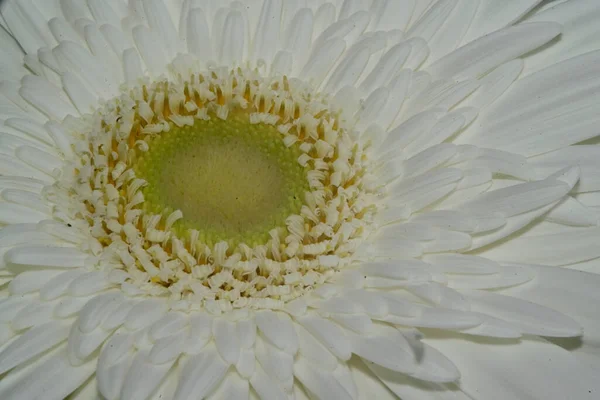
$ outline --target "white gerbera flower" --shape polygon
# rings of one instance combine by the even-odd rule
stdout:
[[[13,0],[2,3],[0,47],[0,398],[9,400],[280,399],[591,399],[599,396],[600,314],[600,222],[600,147],[594,144],[600,122],[600,1],[572,0],[539,4],[541,0],[86,0]]]

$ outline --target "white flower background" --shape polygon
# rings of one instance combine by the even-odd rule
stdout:
[[[2,2],[0,41],[0,398],[9,400],[110,399],[307,399],[594,399],[600,397],[600,150],[595,141],[600,132],[600,1],[594,0],[539,1],[535,0],[128,0],[19,0]],[[180,71],[170,63],[187,53],[198,67],[256,65],[264,76],[281,74],[302,79],[317,91],[331,94],[357,128],[371,135],[377,175],[387,185],[386,208],[378,217],[379,228],[361,259],[306,296],[277,310],[229,312],[184,312],[171,309],[163,299],[123,293],[120,281],[105,273],[101,264],[92,262],[82,244],[87,232],[74,234],[56,221],[43,187],[53,184],[70,148],[75,119],[144,78],[174,77]]]

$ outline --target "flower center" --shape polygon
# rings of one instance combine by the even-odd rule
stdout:
[[[168,216],[173,210],[181,210],[184,217],[173,226],[179,234],[193,228],[200,232],[200,239],[210,246],[224,240],[232,247],[240,243],[255,245],[267,243],[269,230],[285,225],[286,218],[301,211],[303,194],[308,188],[305,168],[299,165],[297,160],[301,153],[296,147],[287,148],[282,142],[280,133],[273,126],[262,124],[250,124],[246,114],[230,115],[226,121],[218,119],[198,120],[193,125],[180,128],[175,126],[149,142],[150,150],[139,159],[135,169],[136,175],[149,183],[143,190],[145,198],[144,211]]]
[[[370,232],[378,189],[368,177],[369,161],[350,126],[338,118],[339,113],[324,96],[314,93],[312,87],[283,77],[266,78],[254,70],[222,70],[171,81],[148,82],[124,92],[122,96],[106,103],[94,114],[71,124],[79,130],[78,157],[63,172],[61,181],[47,192],[60,199],[55,216],[89,233],[88,249],[99,257],[98,267],[119,278],[126,293],[169,297],[177,309],[202,308],[216,314],[234,308],[259,308],[280,309],[288,302],[332,279],[336,273],[351,263],[356,250]]]

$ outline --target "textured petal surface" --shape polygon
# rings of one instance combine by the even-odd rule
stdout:
[[[6,0],[0,7],[0,398],[21,400],[272,399],[422,399],[427,400],[596,399],[600,369],[600,148],[598,144],[600,113],[600,3],[596,0],[244,0]],[[147,214],[147,182],[125,167],[154,142],[143,138],[210,118],[209,111],[227,124],[232,104],[257,110],[248,120],[276,126],[286,147],[296,146],[311,191],[298,201],[298,212],[268,234],[269,242],[252,248],[209,240],[198,230],[177,236],[182,212],[171,209],[164,220]],[[106,135],[92,144],[88,135],[98,125]],[[280,94],[289,90],[305,103],[295,103]],[[339,125],[348,131],[342,142],[335,142]],[[351,214],[370,219],[357,228]],[[245,88],[237,78],[245,73],[252,77]],[[166,90],[148,93],[159,80]],[[134,111],[113,118],[116,108]]]

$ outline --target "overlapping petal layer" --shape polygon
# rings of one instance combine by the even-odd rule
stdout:
[[[445,0],[246,1],[176,0],[49,1],[23,0],[3,3],[0,38],[0,277],[0,398],[13,399],[221,399],[336,399],[389,398],[418,399],[595,398],[600,391],[594,371],[599,365],[600,332],[598,259],[600,195],[598,181],[600,148],[596,144],[600,80],[599,3],[593,0],[572,0],[541,5],[539,1]],[[375,164],[372,174],[386,186],[386,196],[380,199],[377,232],[358,250],[354,263],[308,294],[274,310],[177,310],[162,298],[127,289],[126,276],[104,268],[102,258],[86,240],[88,233],[59,222],[54,205],[66,199],[52,198],[46,188],[59,178],[64,161],[73,157],[73,133],[87,127],[81,118],[145,78],[185,76],[219,66],[256,68],[263,76],[284,75],[309,83],[315,92],[327,93],[361,135],[355,139],[368,147]]]

